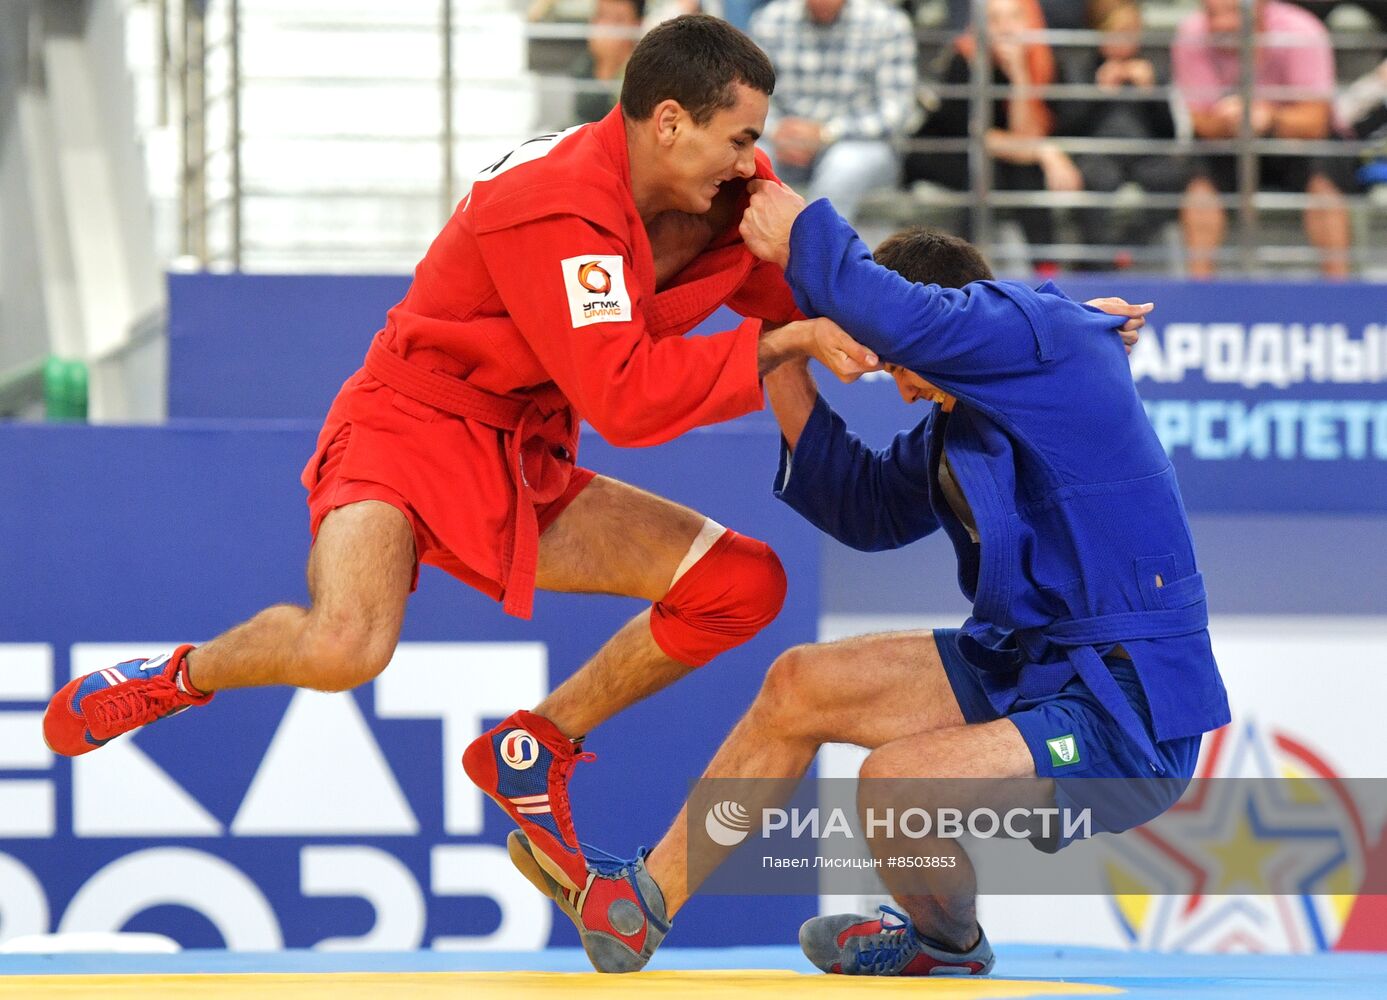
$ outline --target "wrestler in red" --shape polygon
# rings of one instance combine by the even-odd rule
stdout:
[[[749,178],[772,176],[756,150],[775,76],[765,56],[741,32],[714,18],[693,15],[664,23],[643,38],[628,63],[619,106],[601,122],[527,141],[483,170],[416,270],[414,282],[333,404],[304,475],[315,539],[309,562],[310,607],[274,606],[202,646],[127,662],[73,680],[55,695],[45,718],[45,738],[59,754],[84,754],[116,736],[207,700],[221,689],[276,684],[342,691],[370,681],[390,662],[420,562],[436,565],[502,602],[507,613],[529,617],[534,588],[640,596],[652,602],[533,711],[519,711],[467,748],[463,767],[524,829],[540,863],[562,884],[581,890],[589,875],[567,805],[567,782],[585,734],[616,713],[754,635],[777,615],[786,590],[782,568],[771,549],[679,505],[577,466],[580,419],[617,445],[647,446],[762,407],[761,377],[787,358],[813,356],[849,380],[875,365],[877,359],[831,324],[799,318],[780,269],[751,256],[737,232]],[[686,339],[682,335],[725,303],[750,318],[731,331]]]

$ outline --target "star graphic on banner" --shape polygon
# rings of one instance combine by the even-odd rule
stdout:
[[[1249,935],[1264,947],[1326,946],[1317,899],[1341,883],[1356,885],[1362,873],[1355,829],[1356,814],[1333,775],[1303,750],[1292,759],[1310,761],[1293,780],[1273,759],[1272,752],[1290,753],[1281,737],[1267,739],[1251,724],[1217,733],[1202,777],[1181,801],[1160,818],[1112,842],[1124,876],[1111,879],[1114,892],[1123,891],[1119,918],[1131,922],[1133,936],[1156,948],[1236,948],[1235,939]],[[1129,895],[1140,885],[1147,885],[1147,897]]]
[[[1215,863],[1212,867],[1217,874],[1217,880],[1209,891],[1213,894],[1230,894],[1238,891],[1263,892],[1268,884],[1268,862],[1278,854],[1280,849],[1277,841],[1258,838],[1245,814],[1239,818],[1230,836],[1208,846],[1206,850]]]

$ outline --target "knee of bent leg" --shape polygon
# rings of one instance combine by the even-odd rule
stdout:
[[[371,681],[384,669],[393,655],[394,636],[385,636],[362,624],[339,622],[323,622],[308,630],[302,654],[309,687],[324,691],[346,691]]]
[[[656,642],[671,658],[693,666],[700,666],[717,655],[750,639],[775,619],[783,605],[788,583],[781,562],[769,545],[729,530],[704,556],[679,579],[652,609],[651,629]]]
[[[742,627],[754,634],[767,626],[776,618],[783,607],[787,592],[788,582],[783,566],[774,550],[764,542],[738,535],[734,545],[730,546],[718,568],[728,582],[731,592],[728,607]]]
[[[859,772],[859,779],[882,779],[896,776],[896,765],[893,754],[884,747],[879,747],[870,752],[861,765]]]
[[[816,708],[832,693],[825,689],[825,682],[830,675],[820,668],[818,661],[822,653],[822,647],[810,643],[789,648],[777,657],[768,670],[756,703],[761,712],[779,725],[801,728],[817,716]]]
[[[943,806],[957,807],[959,803],[946,794],[941,797],[939,783],[923,780],[935,776],[926,768],[921,768],[916,761],[904,759],[898,749],[889,745],[875,748],[864,760],[858,772],[857,798],[860,811],[883,815],[893,813],[900,816],[906,809],[921,809],[931,814]]]
[[[959,776],[959,752],[951,743],[947,735],[937,733],[928,735],[918,734],[910,738],[887,743],[874,749],[865,759],[859,771],[859,777],[866,779],[946,779]],[[962,789],[946,781],[936,784],[910,784],[907,792],[918,799],[921,806],[930,806],[938,796],[938,804],[956,806]]]

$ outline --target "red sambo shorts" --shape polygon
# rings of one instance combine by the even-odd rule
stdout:
[[[315,537],[325,516],[334,509],[365,500],[383,501],[401,511],[411,524],[417,561],[412,589],[417,587],[419,563],[435,565],[498,601],[503,597],[504,546],[513,529],[515,488],[497,430],[435,408],[396,391],[362,370],[345,382],[326,419],[315,453],[301,477],[309,492],[310,528]],[[542,533],[592,480],[596,473],[574,465],[575,447],[554,446],[556,475],[567,475],[567,484],[555,499],[534,508]]]

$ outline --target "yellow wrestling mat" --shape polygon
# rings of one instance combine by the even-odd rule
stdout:
[[[723,998],[765,998],[778,996],[839,997],[910,995],[939,1000],[984,1000],[1056,996],[1118,995],[1126,991],[1108,986],[1079,983],[994,979],[861,979],[767,970],[709,971],[642,972],[618,977],[593,973],[520,972],[458,973],[107,975],[16,976],[0,977],[0,996],[51,998],[135,998],[148,1000],[374,1000],[387,995],[403,995],[415,1000],[551,1000],[555,998],[620,996],[664,1000]]]

